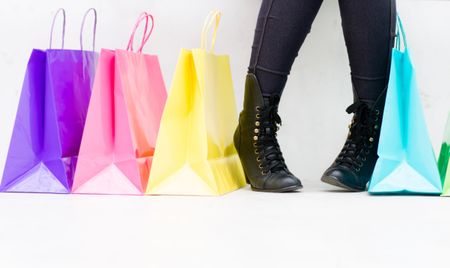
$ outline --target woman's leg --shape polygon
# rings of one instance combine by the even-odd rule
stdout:
[[[264,95],[281,94],[286,82],[293,63],[298,54],[298,52],[311,28],[313,22],[321,5],[322,0],[263,0],[259,15],[255,32],[249,68],[249,72],[256,74],[259,83]]]
[[[329,169],[326,169],[321,181],[351,190],[363,191],[372,175],[375,164],[378,158],[377,153],[382,117],[386,94],[386,90],[389,77],[391,52],[395,35],[396,16],[395,5],[395,0],[339,0],[343,28],[351,69],[354,97],[354,103],[347,109],[347,113],[354,113],[348,137],[341,152]]]
[[[395,32],[391,31],[391,25],[395,24],[395,11],[395,1],[391,0],[339,0],[340,9],[342,20],[342,25],[350,63],[352,79],[356,99],[365,101],[374,102],[385,88],[388,80],[391,50],[392,46],[391,41]]]
[[[300,180],[293,175],[287,168],[276,137],[276,133],[281,122],[278,112],[278,103],[292,65],[318,11],[323,0],[263,0],[257,24],[249,70],[246,81],[244,101],[244,108],[239,117],[239,124],[234,136],[234,142],[242,163],[247,180],[251,185],[253,190],[275,192],[285,192],[297,190],[302,187]]]

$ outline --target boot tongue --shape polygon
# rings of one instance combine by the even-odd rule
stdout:
[[[274,123],[275,129],[277,125],[281,125],[281,119],[279,115],[278,114],[278,105],[280,100],[280,96],[278,95],[272,95],[268,96],[263,96],[264,108],[266,112],[266,120],[268,120]]]
[[[264,106],[263,111],[263,115],[262,119],[265,123],[264,124],[263,135],[266,140],[264,152],[266,152],[265,157],[271,170],[275,172],[285,171],[286,169],[279,147],[276,137],[276,133],[278,128],[278,124],[281,124],[281,119],[278,114],[278,106],[280,99],[280,95],[272,95],[268,96],[263,96]]]
[[[264,106],[278,106],[280,100],[280,96],[278,95],[263,95]]]
[[[361,99],[360,101],[364,103],[368,106],[370,110],[374,109],[376,102],[377,101],[371,100]]]

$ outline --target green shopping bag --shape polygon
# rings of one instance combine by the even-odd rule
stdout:
[[[427,129],[414,70],[410,58],[405,35],[401,21],[397,17],[397,38],[395,47],[392,52],[391,68],[379,145],[378,150],[379,156],[369,186],[369,193],[376,194],[390,193],[417,194],[441,194],[442,186],[433,150]]]
[[[442,183],[444,188],[443,191],[442,196],[450,196],[450,161],[449,163],[450,155],[450,114],[449,112],[444,138],[442,145],[438,162],[439,171],[441,176]]]

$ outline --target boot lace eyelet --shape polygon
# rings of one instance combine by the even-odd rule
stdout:
[[[350,125],[349,126],[349,132],[347,140],[336,161],[338,165],[344,165],[357,172],[361,171],[361,169],[367,162],[370,155],[374,152],[372,148],[378,143],[379,131],[381,124],[376,122],[381,120],[381,112],[377,109],[372,110],[368,104],[362,101],[357,101],[349,106],[346,111],[350,114],[354,114]]]
[[[284,170],[287,170],[277,139],[276,133],[278,130],[278,126],[281,125],[281,119],[278,113],[279,95],[275,95],[268,98],[264,97],[264,104],[261,104],[253,106],[250,112],[253,119],[251,124],[255,124],[248,130],[249,134],[248,139],[252,139],[254,148],[253,148],[255,155],[253,159],[254,165],[258,167],[263,175]]]
[[[261,172],[262,175],[267,175],[269,173],[262,171]]]

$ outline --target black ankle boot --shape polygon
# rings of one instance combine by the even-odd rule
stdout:
[[[256,191],[275,192],[288,192],[297,190],[302,188],[301,182],[288,170],[283,157],[276,137],[276,133],[281,122],[278,111],[279,96],[263,97],[255,74],[247,74],[244,102],[244,108],[239,117],[239,124],[234,135],[234,142],[242,163],[246,178],[252,189]]]
[[[354,113],[353,120],[349,127],[350,130],[347,139],[343,148],[339,155],[331,166],[326,170],[321,179],[323,182],[353,191],[364,191],[372,175],[378,157],[377,152],[379,140],[382,117],[382,113],[384,109],[385,97],[385,91],[373,105],[361,101],[357,101],[346,109],[348,113]]]

